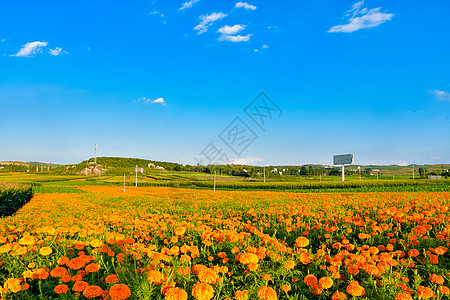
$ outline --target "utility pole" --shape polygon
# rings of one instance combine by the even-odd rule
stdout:
[[[264,184],[266,182],[265,171],[265,165],[263,169],[264,175]]]
[[[136,178],[135,185],[137,188],[137,164],[135,170],[136,174]]]
[[[361,181],[361,168],[359,164],[358,168],[359,172],[359,181]]]
[[[95,166],[97,164],[96,161],[96,154],[98,145],[96,143],[95,145],[95,154],[94,158],[95,156],[94,161]]]
[[[216,186],[216,175],[217,171],[215,171],[214,176],[214,192],[215,194]]]

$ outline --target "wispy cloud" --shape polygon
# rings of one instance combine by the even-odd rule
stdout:
[[[245,36],[239,35],[235,36],[229,35],[221,35],[218,40],[221,41],[239,42],[246,42],[250,40],[251,34],[249,34]]]
[[[46,42],[34,41],[36,42],[30,42],[26,44],[20,49],[18,53],[12,55],[10,56],[23,57],[31,57],[38,53],[40,53],[42,52],[42,48],[47,46],[48,43]]]
[[[450,93],[445,91],[434,89],[436,90],[430,90],[427,92],[435,96],[436,99],[440,101],[450,101]]]
[[[56,49],[50,49],[49,52],[51,55],[56,56],[60,55],[61,54],[67,54],[68,52],[61,49],[63,48],[58,47],[54,48]]]
[[[201,34],[207,32],[209,26],[210,26],[216,21],[224,18],[228,15],[221,12],[215,12],[208,15],[200,16],[201,22],[200,24],[193,28],[196,30],[199,32],[196,34]]]
[[[262,46],[263,49],[268,49],[269,47],[269,46],[265,44],[263,45]]]
[[[237,3],[236,3],[235,7],[238,8],[243,8],[247,10],[256,10],[257,8],[256,6],[248,4],[247,2],[239,2]]]
[[[201,0],[192,0],[187,2],[186,2],[182,4],[182,6],[178,9],[180,10],[184,10],[184,9],[192,7],[193,5],[194,4],[200,1]]]
[[[349,33],[354,32],[361,29],[370,28],[378,26],[393,18],[394,14],[390,13],[381,12],[382,7],[374,8],[369,10],[363,7],[365,1],[360,1],[352,4],[352,9],[348,11],[346,15],[348,18],[348,23],[340,25],[333,26],[328,32],[332,33],[337,32],[344,32]]]
[[[227,161],[227,164],[244,165],[252,164],[263,161],[263,159],[255,157],[248,157],[244,158],[240,158],[230,159]]]
[[[135,101],[140,102],[152,104],[161,104],[162,106],[166,106],[167,104],[165,100],[161,97],[155,100],[149,99],[151,98],[143,97],[138,99]]]
[[[144,13],[148,16],[152,16],[152,15],[161,17],[161,21],[164,25],[165,23],[166,25],[165,16],[160,10],[156,9],[155,9],[152,11]]]

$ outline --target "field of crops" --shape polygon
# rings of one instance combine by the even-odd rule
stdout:
[[[394,193],[390,192],[368,193],[293,193],[258,191],[219,191],[154,187],[127,187],[125,194],[122,187],[81,186],[66,188],[51,187],[39,189],[33,199],[14,215],[0,219],[0,291],[2,299],[165,299],[169,300],[250,299],[448,299],[450,283],[450,229],[450,192]]]

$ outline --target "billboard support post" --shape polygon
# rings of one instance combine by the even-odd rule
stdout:
[[[341,165],[342,167],[342,181],[345,181],[345,164],[353,164],[353,154],[345,154],[343,155],[334,155],[333,158],[333,165]]]

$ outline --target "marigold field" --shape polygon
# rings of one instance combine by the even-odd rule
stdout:
[[[275,300],[279,299],[448,299],[450,292],[450,229],[450,192],[396,193],[317,193],[313,194],[242,191],[238,192],[164,188],[160,187],[134,188],[104,187],[83,186],[70,189],[78,193],[38,193],[14,215],[0,219],[0,299],[162,299],[172,300],[247,299]]]

